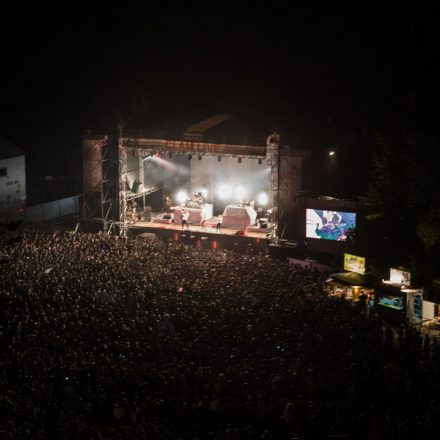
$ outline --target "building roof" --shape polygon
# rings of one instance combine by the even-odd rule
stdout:
[[[6,159],[25,155],[24,151],[23,151],[15,145],[0,135],[0,159]]]

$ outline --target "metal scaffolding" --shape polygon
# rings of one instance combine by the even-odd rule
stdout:
[[[128,166],[127,157],[127,150],[123,144],[123,129],[125,125],[121,119],[118,124],[119,134],[118,142],[119,170],[119,235],[122,237],[127,237],[127,207],[126,192],[127,170]]]
[[[101,222],[103,231],[108,231],[112,223],[111,216],[111,211],[113,205],[111,195],[111,179],[109,175],[110,171],[110,141],[107,135],[86,137],[83,141],[84,167],[83,182],[83,203],[82,216],[83,220],[89,220],[97,222]]]
[[[275,214],[274,218],[276,225],[270,239],[275,240],[277,236],[279,211],[279,196],[280,176],[279,172],[280,158],[280,135],[277,133],[273,133],[267,138],[266,145],[266,151],[267,163],[270,168],[270,189],[269,187],[270,195],[270,204]]]

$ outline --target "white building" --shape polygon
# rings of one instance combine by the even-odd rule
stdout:
[[[25,153],[13,144],[4,138],[0,136],[0,224],[10,223],[15,221],[24,220],[26,201],[26,185],[25,162]]]

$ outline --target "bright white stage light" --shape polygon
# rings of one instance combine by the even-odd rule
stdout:
[[[176,196],[176,201],[177,199],[178,203],[184,203],[187,199],[187,192],[182,190],[178,192]]]
[[[242,186],[238,186],[235,190],[235,195],[237,199],[238,200],[242,200],[246,197],[247,193],[246,189]]]
[[[258,196],[257,200],[260,205],[266,205],[268,203],[269,199],[268,195],[265,193],[260,193]]]
[[[226,199],[230,198],[232,190],[232,188],[228,185],[221,185],[218,189],[218,195],[220,199]]]

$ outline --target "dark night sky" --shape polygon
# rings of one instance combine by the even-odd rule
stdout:
[[[118,8],[102,4],[98,7],[71,2],[54,7],[35,0],[27,5],[1,6],[0,22],[3,45],[1,132],[28,152],[31,173],[75,175],[79,163],[82,128],[102,130],[114,127],[119,116],[130,119],[179,114],[257,111],[280,124],[289,133],[294,144],[303,148],[325,148],[351,133],[387,125],[389,116],[407,96],[414,94],[430,101],[437,77],[437,20],[430,5],[415,11],[401,7],[393,9],[344,11],[343,15],[331,10],[290,10],[283,8],[221,6],[215,11],[204,6],[173,6],[165,1],[159,9],[146,2],[126,3]]]

